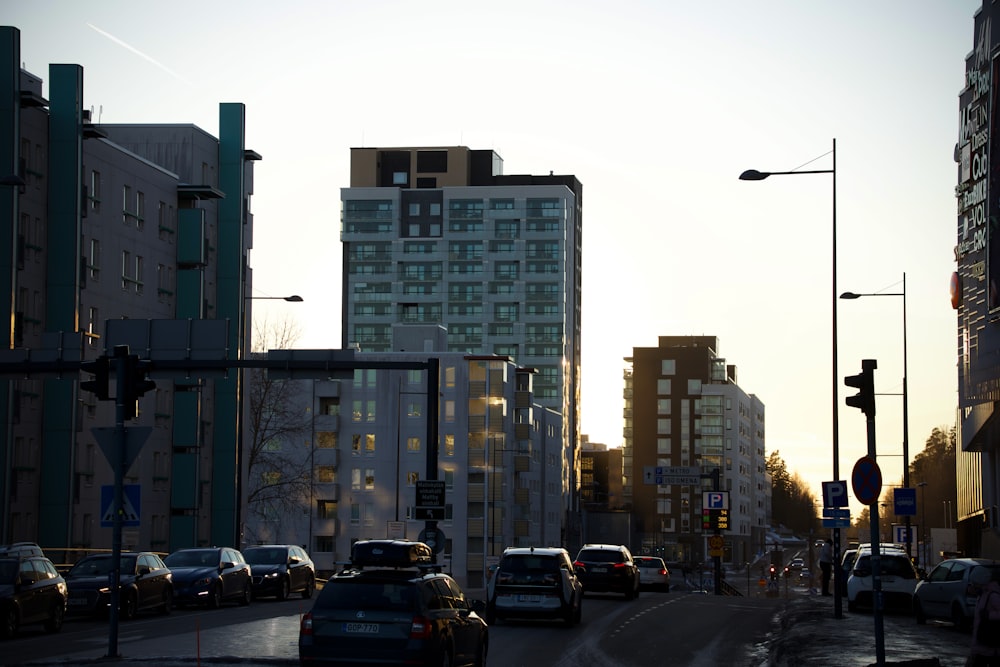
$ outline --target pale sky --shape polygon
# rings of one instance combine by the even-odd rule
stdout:
[[[340,188],[349,186],[350,147],[462,145],[499,152],[507,174],[574,174],[584,185],[582,428],[592,441],[618,446],[622,439],[622,361],[636,347],[656,346],[661,335],[714,335],[720,339],[720,354],[737,367],[739,385],[766,403],[766,443],[820,495],[820,482],[832,480],[831,258],[832,178],[822,174],[739,182],[742,170],[830,169],[832,140],[837,139],[838,292],[899,292],[906,272],[910,458],[920,452],[933,427],[951,427],[957,403],[956,316],[948,301],[956,227],[954,147],[958,136],[958,100],[980,0],[786,0],[503,2],[374,0],[175,2],[2,0],[2,23],[20,28],[23,66],[47,82],[50,62],[84,66],[84,103],[101,123],[192,123],[217,136],[219,102],[246,103],[247,146],[264,156],[255,168],[253,269],[257,296],[302,295],[305,302],[257,301],[258,314],[295,320],[303,333],[297,347],[340,348]],[[839,302],[839,376],[860,372],[862,358],[877,358],[876,393],[900,394],[903,374],[902,298],[883,297]],[[877,399],[877,446],[886,484],[902,477],[902,399],[888,394]],[[849,481],[854,462],[866,452],[865,417],[842,402],[850,392],[840,380],[840,477]]]

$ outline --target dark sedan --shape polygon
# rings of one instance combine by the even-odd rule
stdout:
[[[285,600],[292,592],[299,592],[305,600],[311,598],[315,589],[315,573],[314,564],[304,549],[295,545],[259,545],[244,549],[243,553],[247,562],[251,565],[254,597],[274,596],[279,600]]]
[[[63,624],[66,607],[67,593],[65,581],[48,559],[40,556],[0,558],[0,637],[9,638],[16,634],[20,626],[35,623],[42,623],[49,632],[58,632]]]
[[[219,607],[223,601],[234,599],[242,605],[249,605],[252,596],[251,567],[238,550],[231,548],[191,548],[176,551],[165,558],[164,562],[170,569],[173,575],[175,603],[180,604],[204,604],[213,608]]]
[[[173,602],[173,589],[172,574],[157,554],[149,552],[126,552],[121,554],[120,563],[119,609],[121,619],[132,619],[139,611],[153,609],[165,614],[170,612]],[[114,561],[112,554],[103,553],[85,557],[76,563],[65,576],[69,593],[68,610],[72,613],[84,613],[95,614],[108,612],[111,600],[111,580]]]

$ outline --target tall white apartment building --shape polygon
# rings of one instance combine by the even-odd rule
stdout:
[[[354,148],[351,152],[351,185],[342,189],[343,295],[342,345],[367,353],[391,350],[393,324],[434,324],[447,329],[447,351],[469,354],[499,355],[534,371],[534,397],[539,403],[560,413],[564,419],[561,492],[564,499],[565,535],[561,541],[573,546],[579,537],[579,411],[581,344],[582,184],[573,176],[503,175],[503,161],[494,151],[445,146],[441,148]]]

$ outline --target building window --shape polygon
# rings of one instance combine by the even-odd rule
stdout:
[[[329,553],[334,551],[335,542],[333,536],[316,536],[314,550],[317,552]]]
[[[316,466],[316,477],[318,483],[336,483],[336,471],[335,466],[327,465],[322,465],[320,466]]]
[[[668,435],[671,433],[671,419],[667,418],[668,419],[659,418],[661,419],[657,419],[657,434]]]
[[[407,486],[415,486],[418,481],[419,481],[420,477],[419,472],[413,471],[409,471],[407,474]]]
[[[122,217],[123,223],[128,224],[131,216],[130,207],[132,204],[132,196],[131,187],[128,185],[124,185],[123,188]]]
[[[375,433],[368,433],[365,437],[365,450],[366,454],[370,455],[375,453]]]
[[[453,434],[446,434],[444,437],[444,455],[450,457],[454,456],[455,452],[455,438]]]
[[[676,374],[676,360],[672,359],[662,359],[661,362],[661,375],[667,375],[671,376]]]
[[[351,513],[350,520],[351,524],[356,525],[360,524],[360,518],[361,510],[360,503],[351,503]]]
[[[361,400],[354,400],[352,403],[352,421],[357,422],[362,422],[362,405],[363,405]]]
[[[91,172],[91,179],[89,197],[92,212],[100,212],[101,194],[101,173],[95,170]]]
[[[376,422],[376,400],[368,400],[366,403],[366,422]]]
[[[319,402],[319,410],[321,415],[331,416],[335,416],[339,415],[340,409],[339,411],[340,406],[339,397],[320,397]]]
[[[90,254],[87,268],[89,273],[88,275],[91,280],[99,281],[100,273],[101,249],[99,240],[95,239],[91,239],[90,244]]]
[[[702,392],[702,379],[692,378],[688,380],[688,395],[700,395]]]
[[[361,449],[361,434],[352,434],[352,454],[356,455],[360,455]]]
[[[353,468],[351,474],[351,486],[352,490],[361,490],[361,470],[358,468]]]
[[[408,173],[406,172],[397,171],[392,173],[392,179],[393,185],[406,185],[408,182]]]
[[[364,525],[369,526],[374,525],[375,518],[375,514],[374,503],[370,502],[366,502],[364,509]]]
[[[445,488],[454,488],[454,470],[444,469],[444,474]]]
[[[671,380],[662,378],[657,380],[657,395],[671,395]]]
[[[421,404],[418,402],[412,402],[408,404],[407,412],[407,416],[412,418],[416,418],[421,416]]]
[[[421,438],[413,436],[407,438],[407,451],[417,453],[421,451]]]
[[[330,500],[317,500],[317,517],[320,519],[331,519],[336,518],[337,512],[337,502]]]
[[[329,449],[336,448],[337,444],[337,433],[335,432],[321,431],[316,433],[316,444],[317,448],[322,448]]]
[[[375,468],[369,468],[365,470],[365,490],[375,490]]]

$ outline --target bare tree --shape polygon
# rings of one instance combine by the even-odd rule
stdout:
[[[283,517],[308,511],[311,482],[310,449],[311,432],[310,405],[304,394],[304,381],[269,378],[265,369],[255,368],[245,372],[245,395],[248,403],[247,424],[248,441],[245,453],[248,475],[246,489],[247,514],[246,539],[248,543],[278,541],[277,528]],[[254,355],[265,355],[267,349],[286,349],[292,347],[299,336],[297,326],[286,320],[273,324],[263,321],[255,322]]]

